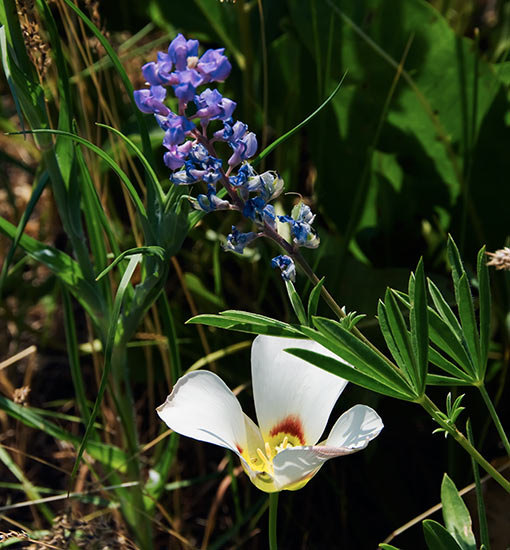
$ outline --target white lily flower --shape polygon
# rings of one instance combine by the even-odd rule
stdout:
[[[284,490],[295,490],[304,486],[330,458],[350,454],[365,448],[382,430],[383,424],[377,413],[368,406],[356,405],[340,416],[326,439],[318,444],[334,405],[348,382],[286,352],[290,348],[307,349],[342,360],[314,341],[266,336],[257,336],[252,345],[251,357],[253,390],[258,426],[243,412],[237,398],[217,375],[208,371],[196,371],[186,374],[177,381],[171,394],[157,410],[160,417],[171,429],[182,435],[221,446],[231,450],[238,455],[245,471],[258,488],[269,493]]]

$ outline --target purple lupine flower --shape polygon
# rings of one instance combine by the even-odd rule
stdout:
[[[257,191],[259,191],[262,198],[267,202],[271,201],[280,195],[283,190],[284,186],[283,180],[276,171],[267,171],[258,176],[258,182],[253,181],[253,183],[249,180],[249,184],[248,189],[250,190],[255,189],[255,185],[257,185]],[[254,181],[257,178],[253,178]]]
[[[236,107],[236,103],[228,98],[224,98],[217,90],[212,90],[208,88],[199,95],[195,96],[194,101],[198,109],[194,116],[205,120],[206,124],[209,120],[226,120],[231,119],[232,114]]]
[[[193,144],[191,141],[187,141],[180,145],[169,145],[166,147],[170,150],[166,153],[165,153],[163,158],[165,165],[169,167],[172,170],[177,170],[183,166],[191,150]]]
[[[170,44],[168,50],[168,55],[170,59],[175,65],[177,71],[183,71],[190,66],[194,67],[198,61],[198,48],[199,44],[198,40],[186,40],[183,35],[179,33]]]
[[[245,247],[250,243],[258,237],[254,232],[243,233],[239,232],[235,226],[232,226],[232,232],[227,237],[226,242],[223,247],[226,251],[230,251],[240,253],[238,254],[243,254]]]
[[[279,255],[271,260],[271,264],[273,268],[279,268],[281,271],[281,275],[284,280],[294,282],[296,277],[296,270],[294,262],[289,256],[285,255]]]
[[[216,183],[222,176],[222,160],[210,155],[205,147],[201,144],[194,144],[189,152],[189,157],[185,164],[185,170],[187,177],[180,175],[170,180],[174,181],[177,177],[178,182],[188,184],[199,181],[203,181],[209,184]]]
[[[238,120],[233,127],[233,134],[228,141],[229,145],[234,151],[228,162],[229,166],[234,166],[251,157],[255,154],[257,147],[257,140],[256,135],[252,132],[247,132],[248,126]]]
[[[194,129],[195,125],[184,116],[179,116],[171,112],[166,118],[160,117],[156,117],[161,128],[165,130],[165,136],[163,140],[163,145],[168,148],[171,145],[178,145],[184,142],[187,133]]]
[[[174,172],[170,175],[170,181],[176,185],[191,185],[199,181],[187,172],[189,171],[183,168],[182,170]]]
[[[163,102],[166,96],[166,89],[158,84],[147,89],[135,90],[134,93],[134,97],[137,107],[143,112],[157,114],[165,116],[169,114],[170,110],[165,106]]]
[[[232,118],[229,118],[222,121],[224,125],[222,129],[215,132],[213,135],[214,140],[219,141],[228,141],[232,139],[233,133],[233,127],[234,123]]]
[[[202,78],[198,72],[194,69],[185,69],[187,70],[175,71],[176,78],[176,82],[173,86],[174,92],[177,98],[182,102],[186,103],[193,100],[196,93],[196,88],[202,84]]]
[[[226,200],[224,200],[218,197],[214,188],[212,185],[208,185],[208,190],[207,194],[199,194],[196,199],[191,199],[192,205],[195,209],[208,213],[217,210],[225,210],[230,208],[230,203]]]
[[[218,49],[209,49],[202,55],[197,64],[197,69],[203,76],[204,82],[215,81],[223,82],[229,75],[232,67],[226,56],[224,54],[224,48],[220,48]]]
[[[147,82],[151,85],[170,85],[176,83],[174,73],[172,73],[173,64],[169,56],[163,52],[158,52],[157,54],[158,62],[150,62],[142,66],[142,74]]]

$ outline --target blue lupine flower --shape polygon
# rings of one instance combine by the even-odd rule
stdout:
[[[150,89],[134,90],[134,97],[137,107],[143,112],[149,114],[149,113],[158,114],[165,116],[169,114],[170,110],[163,103],[166,96],[166,88],[156,85],[149,88]]]
[[[197,143],[193,145],[190,154],[190,158],[193,162],[200,163],[205,162],[210,155],[206,148],[201,143]]]
[[[184,142],[187,133],[195,128],[195,125],[184,116],[179,116],[171,112],[167,117],[156,116],[157,120],[160,126],[165,132],[165,136],[162,144],[166,147],[170,145],[178,145]]]
[[[229,180],[231,184],[237,187],[242,187],[247,183],[248,179],[256,175],[255,171],[249,163],[243,163],[241,167],[239,168],[236,176],[230,176]]]
[[[276,227],[276,217],[274,207],[271,205],[266,205],[265,201],[260,197],[255,197],[247,200],[243,209],[243,215],[248,218],[260,224],[266,224],[274,230]]]
[[[279,255],[271,260],[271,264],[273,268],[279,268],[281,271],[281,275],[284,280],[294,282],[296,275],[296,270],[294,262],[289,256],[285,255]]]
[[[216,50],[211,49],[207,50],[201,57],[197,64],[197,69],[203,76],[204,82],[215,81],[223,82],[229,75],[232,67],[227,57],[223,55],[225,48],[215,49]]]
[[[194,116],[204,119],[206,123],[210,120],[226,120],[231,119],[233,111],[235,110],[237,104],[233,101],[227,98],[225,98],[216,90],[212,90],[208,88],[199,95],[195,96],[194,101],[198,109]]]
[[[249,192],[259,192],[264,201],[268,202],[280,195],[284,187],[284,183],[276,171],[267,171],[259,175],[254,173],[248,178],[246,187]]]
[[[178,171],[171,174],[169,179],[176,185],[190,185],[196,183],[198,180],[188,173],[187,169],[185,169]]]
[[[178,185],[182,184],[187,185],[200,181],[210,184],[214,183],[220,179],[223,175],[221,170],[222,164],[222,160],[212,156],[202,144],[194,144],[188,150],[189,154],[187,159],[184,163],[185,168],[179,172],[175,173],[170,176],[170,180],[174,183]]]
[[[207,194],[199,194],[196,199],[191,199],[192,204],[195,209],[209,213],[215,210],[224,210],[230,208],[230,203],[226,200],[224,200],[218,197],[214,188],[212,185],[209,185]]]
[[[289,223],[291,227],[294,243],[307,248],[317,248],[320,243],[320,239],[315,230],[310,224],[313,222],[315,217],[308,206],[301,202],[292,209],[292,216],[279,216],[279,220],[284,223]]]
[[[164,154],[163,159],[166,166],[167,166],[172,170],[176,170],[183,166],[191,150],[193,144],[191,141],[187,141],[180,145],[169,145],[166,147],[170,150]]]
[[[186,40],[183,35],[179,33],[170,44],[168,50],[168,55],[170,59],[175,65],[178,71],[184,71],[189,65],[197,62],[198,50],[199,44],[198,40]],[[189,64],[188,58],[192,58]]]
[[[244,248],[250,243],[258,237],[254,232],[243,233],[239,232],[235,226],[232,226],[232,232],[227,237],[226,242],[223,247],[226,251],[230,251],[240,253],[238,254],[243,254]]]
[[[213,135],[214,140],[221,141],[227,141],[231,140],[234,132],[233,129],[234,122],[232,117],[223,120],[224,127],[220,130],[216,131]]]

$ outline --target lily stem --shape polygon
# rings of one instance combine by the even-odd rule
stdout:
[[[486,389],[484,384],[479,386],[479,390],[490,414],[496,428],[500,437],[507,454],[510,456],[510,443],[501,422],[493,403]]]
[[[277,550],[277,513],[279,492],[269,493],[269,550]]]

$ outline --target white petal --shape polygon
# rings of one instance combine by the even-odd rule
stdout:
[[[369,407],[362,405],[356,405],[342,415],[335,424],[327,440],[324,444],[313,446],[288,448],[277,454],[273,461],[274,471],[274,484],[277,490],[288,489],[297,489],[301,487],[315,475],[323,464],[329,459],[354,453],[365,448],[371,440],[379,434],[383,427],[383,423],[375,411]]]
[[[262,434],[266,440],[277,432],[288,430],[299,438],[302,444],[312,445],[316,443],[323,432],[332,409],[341,392],[348,382],[284,351],[287,348],[299,348],[311,350],[339,359],[336,355],[314,341],[307,340],[266,336],[257,336],[253,343],[251,357],[253,390],[257,417]]]
[[[164,404],[158,407],[157,411],[162,420],[173,430],[182,435],[221,446],[230,449],[240,456],[243,451],[256,453],[256,448],[263,445],[259,430],[255,424],[244,414],[236,397],[221,379],[214,373],[207,371],[196,371],[187,374],[178,380],[172,392],[167,398]]]
[[[330,456],[323,453],[323,448],[319,446],[309,446],[305,447],[296,447],[286,449],[277,454],[273,461],[274,473],[274,484],[277,490],[289,489],[294,490],[300,488],[316,474],[320,468],[328,459],[339,455],[334,455]]]
[[[379,434],[383,427],[382,421],[378,414],[370,407],[363,405],[356,405],[347,411],[337,420],[324,444],[326,448],[330,447],[343,448],[352,452],[365,448],[371,440]]]

